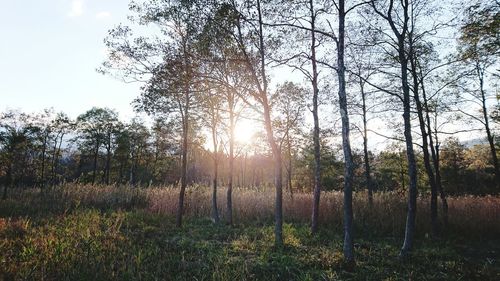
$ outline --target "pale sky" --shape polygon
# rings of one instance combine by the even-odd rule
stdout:
[[[135,115],[130,102],[139,95],[139,84],[127,84],[112,77],[99,74],[95,70],[105,59],[105,47],[103,41],[109,29],[120,23],[127,23],[129,0],[0,0],[0,112],[9,109],[19,109],[25,112],[39,112],[46,108],[53,107],[57,112],[62,111],[74,118],[94,106],[111,108],[118,111],[122,120],[128,120]],[[472,139],[483,136],[476,132],[461,134],[461,139]],[[384,138],[373,136],[372,141],[377,148],[387,142]],[[380,131],[384,131],[384,122],[379,120],[369,125]],[[289,73],[284,77],[275,77],[280,81],[295,77]],[[335,114],[329,110],[325,115]]]
[[[111,77],[100,74],[95,71],[105,58],[105,47],[103,41],[109,29],[121,22],[126,22],[129,0],[0,0],[0,111],[10,108],[17,109],[27,112],[33,112],[52,107],[57,111],[63,111],[74,117],[94,106],[113,108],[120,112],[121,118],[126,119],[134,115],[130,102],[139,94],[139,84],[126,84]]]

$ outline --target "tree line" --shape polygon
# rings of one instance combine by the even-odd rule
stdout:
[[[119,120],[118,113],[108,108],[93,108],[73,120],[64,113],[46,110],[41,113],[30,114],[11,109],[0,114],[0,156],[2,160],[0,168],[0,183],[2,187],[2,197],[7,198],[8,188],[38,187],[43,189],[66,183],[127,185],[132,187],[169,186],[178,184],[180,171],[180,139],[174,128],[157,120],[150,125],[138,116],[126,122]],[[455,137],[446,138],[440,148],[442,182],[445,190],[452,196],[468,194],[475,195],[495,194],[494,172],[488,146],[484,143],[474,144],[464,144]],[[306,127],[295,128],[301,132],[290,137],[294,144],[283,149],[285,190],[290,198],[296,193],[311,193],[314,188],[314,147]],[[241,188],[269,188],[273,185],[272,160],[265,146],[256,147],[264,142],[262,132],[255,135],[252,143],[236,143],[236,154],[233,165],[234,185]],[[407,165],[402,144],[394,141],[383,150],[368,152],[372,192],[405,192],[408,186],[407,175]],[[191,143],[188,172],[188,183],[206,186],[213,184],[214,174],[213,148],[207,147],[208,135],[198,133]],[[320,179],[324,186],[323,191],[342,190],[344,164],[340,144],[322,144],[320,153],[323,169]],[[364,152],[361,148],[353,149],[353,159],[355,168],[354,191],[367,192]],[[222,186],[227,186],[229,179],[229,164],[227,150],[222,143],[218,152],[218,179]],[[430,192],[427,175],[423,172],[423,157],[421,153],[416,155],[419,169],[418,182],[423,194]],[[86,119],[92,116],[94,127],[89,128]],[[100,128],[113,128],[109,131],[98,131]]]
[[[217,191],[221,183],[227,187],[228,221],[232,223],[231,196],[236,179],[244,186],[256,185],[254,169],[251,184],[245,168],[249,161],[262,161],[258,185],[271,181],[275,189],[275,244],[283,245],[282,212],[283,188],[313,190],[311,233],[317,233],[321,190],[340,188],[344,194],[344,257],[348,263],[354,262],[352,191],[366,189],[370,203],[375,190],[401,189],[408,192],[408,210],[405,237],[400,256],[407,257],[413,247],[418,190],[430,190],[432,234],[439,235],[438,196],[446,216],[447,193],[497,193],[500,180],[495,130],[498,120],[498,105],[492,104],[499,74],[495,68],[498,51],[499,4],[494,1],[480,1],[458,5],[430,0],[310,1],[193,0],[130,2],[130,23],[117,25],[104,40],[110,56],[98,70],[129,82],[142,83],[142,91],[134,103],[136,110],[150,115],[156,121],[149,129],[136,119],[124,126],[113,111],[95,108],[77,117],[76,126],[79,160],[71,164],[72,157],[61,157],[62,136],[71,126],[53,130],[15,129],[9,133],[8,124],[2,131],[23,143],[26,133],[38,135],[34,149],[40,153],[28,155],[28,145],[11,146],[3,135],[3,148],[9,160],[4,177],[13,184],[22,162],[31,156],[39,166],[35,182],[42,186],[57,179],[46,174],[46,166],[57,171],[63,159],[77,171],[71,179],[83,179],[88,182],[171,183],[178,181],[180,186],[177,225],[181,226],[186,185],[209,177],[213,190],[213,219],[218,222]],[[261,141],[245,149],[262,150],[258,153],[246,151],[236,142],[235,129],[246,118],[262,124]],[[486,154],[482,145],[467,147],[449,136],[466,132],[483,132],[488,144]],[[377,153],[370,144],[370,136],[381,136],[396,143]],[[358,152],[352,142],[362,138],[362,149]],[[204,136],[210,139],[212,150],[204,147]],[[209,167],[211,171],[200,172],[196,179],[200,166]],[[481,160],[473,164],[467,162],[468,157]],[[375,129],[382,121],[385,130]],[[292,73],[301,77],[291,80]],[[468,184],[473,176],[475,185]]]

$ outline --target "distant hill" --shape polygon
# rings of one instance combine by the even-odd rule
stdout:
[[[476,145],[488,145],[488,141],[487,141],[486,137],[482,138],[476,138],[464,141],[462,143],[468,148],[472,147]]]

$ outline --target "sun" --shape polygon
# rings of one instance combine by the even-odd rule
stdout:
[[[241,144],[245,144],[246,145],[251,143],[257,130],[256,126],[258,125],[256,121],[245,119],[241,119],[236,123],[235,130],[235,141]]]

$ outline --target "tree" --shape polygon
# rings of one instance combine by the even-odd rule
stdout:
[[[443,178],[448,190],[452,192],[456,192],[461,190],[464,186],[462,174],[466,168],[465,155],[465,146],[459,142],[458,138],[449,138],[445,139],[441,149],[440,158],[440,162],[442,166],[443,174]]]
[[[383,3],[375,0],[371,0],[371,6],[375,13],[386,22],[394,38],[389,38],[385,42],[391,49],[397,52],[397,61],[399,65],[400,73],[399,72],[402,92],[402,97],[399,97],[403,105],[404,132],[408,165],[409,181],[409,194],[407,218],[405,232],[405,239],[400,253],[400,257],[404,258],[411,252],[414,241],[416,213],[417,189],[417,169],[411,129],[411,102],[410,89],[408,77],[408,69],[409,57],[407,51],[407,45],[408,35],[413,31],[413,27],[410,21],[410,13],[413,2],[410,3],[408,0],[404,0],[399,3],[393,0],[389,0]]]
[[[31,116],[26,114],[15,111],[8,111],[0,115],[0,159],[2,159],[2,170],[4,170],[5,177],[3,181],[4,186],[2,196],[2,200],[7,199],[7,192],[8,188],[12,188],[22,176],[26,175],[26,169],[28,165],[28,155],[33,146],[34,138],[33,126],[31,126]]]
[[[70,119],[65,113],[61,112],[56,115],[55,119],[52,120],[51,125],[52,126],[54,135],[53,136],[52,156],[51,181],[52,185],[54,185],[58,182],[57,175],[59,160],[61,156],[62,146],[64,138],[67,134],[73,131],[75,127],[74,121],[70,120]]]
[[[95,185],[98,166],[98,160],[100,148],[104,145],[107,152],[105,169],[104,174],[107,181],[109,184],[109,173],[111,157],[112,135],[118,120],[118,114],[113,110],[106,108],[99,108],[95,107],[77,117],[77,128],[81,138],[85,142],[81,144],[91,147],[92,153],[93,163],[92,178],[91,183]]]
[[[160,184],[165,185],[172,184],[178,180],[177,176],[179,167],[176,155],[179,150],[180,152],[180,142],[176,131],[179,131],[178,124],[175,120],[166,120],[162,118],[155,119],[151,129],[152,141],[152,150],[154,154],[154,162],[152,174],[156,184]]]
[[[322,37],[326,37],[330,39],[335,39],[335,37],[320,28],[320,16],[329,12],[328,4],[318,5],[312,0],[291,2],[285,1],[277,1],[273,4],[280,7],[274,13],[271,22],[266,22],[265,25],[277,28],[286,42],[287,47],[280,50],[285,54],[281,54],[278,58],[273,58],[280,65],[285,65],[294,70],[298,70],[310,84],[312,89],[312,104],[313,126],[314,166],[313,196],[311,220],[311,232],[316,233],[318,229],[319,208],[321,193],[320,125],[319,124],[319,95],[320,91],[319,68],[320,61],[317,54],[317,51],[324,41]]]
[[[204,80],[217,89],[217,93],[220,97],[221,101],[225,104],[225,109],[221,108],[222,120],[228,136],[228,159],[229,165],[226,202],[226,218],[229,225],[233,225],[233,211],[232,196],[234,180],[235,161],[236,155],[235,150],[236,146],[235,139],[235,128],[245,108],[243,101],[248,104],[248,93],[253,83],[248,79],[249,74],[246,68],[241,66],[241,62],[246,60],[234,38],[235,14],[233,7],[229,4],[221,4],[220,6],[216,5],[209,15],[202,32],[197,47],[201,54],[200,58],[201,62],[200,73]]]
[[[459,56],[467,67],[468,75],[464,77],[475,80],[475,85],[468,89],[464,87],[466,91],[479,106],[482,114],[481,119],[465,111],[461,111],[466,115],[481,123],[485,129],[489,145],[495,173],[496,183],[500,188],[500,166],[496,151],[494,136],[490,127],[490,117],[488,113],[487,101],[489,97],[485,83],[488,78],[488,68],[495,66],[500,48],[500,41],[498,37],[498,31],[500,27],[500,4],[496,1],[487,1],[483,3],[478,1],[466,8],[464,21],[460,29],[461,34],[459,40]]]
[[[443,98],[442,92],[443,92],[456,82],[457,77],[453,77],[451,78],[441,73],[434,74],[434,80],[438,80],[440,82],[432,81],[430,77],[434,70],[438,69],[447,64],[447,63],[436,66],[429,65],[430,60],[436,60],[432,55],[430,59],[426,59],[426,64],[421,61],[417,62],[419,84],[422,92],[422,105],[425,115],[425,119],[424,120],[428,138],[429,138],[429,147],[432,159],[433,166],[435,174],[435,181],[437,192],[439,192],[443,210],[444,224],[446,227],[448,220],[448,208],[447,197],[442,184],[439,149],[440,145],[439,140],[439,129],[438,120],[441,115],[445,115],[449,112],[450,102],[447,98]],[[431,80],[431,85],[436,89],[431,92],[427,90],[428,80]],[[450,122],[454,118],[446,118],[446,122]],[[441,75],[448,78],[441,79],[437,78]],[[437,214],[437,211],[431,211],[432,215]],[[435,50],[429,50],[433,53]],[[433,194],[435,198],[437,194]],[[431,119],[431,113],[433,118]]]
[[[39,147],[35,150],[40,150],[40,156],[39,175],[37,180],[42,192],[45,187],[46,181],[46,168],[48,160],[48,148],[50,140],[52,137],[52,123],[54,111],[46,109],[40,114],[34,116],[33,121],[31,125],[33,129],[34,133],[34,138],[35,142]]]
[[[418,49],[417,42],[414,42],[413,33],[410,33],[409,38],[409,52],[410,70],[413,82],[412,89],[418,118],[422,141],[422,146],[424,165],[428,178],[431,190],[431,223],[432,233],[435,237],[438,231],[437,212],[437,193],[438,191],[435,174],[431,163],[429,151],[429,136],[426,124],[426,120],[424,117],[424,110],[420,96],[420,87],[422,86],[423,80],[419,79],[419,75],[417,66],[419,62],[419,57],[421,54]]]
[[[354,163],[352,155],[350,139],[350,127],[347,103],[346,83],[345,74],[345,25],[346,16],[350,9],[346,9],[344,0],[339,0],[337,5],[338,19],[338,36],[336,40],[337,48],[337,73],[339,86],[338,87],[339,107],[342,125],[342,142],[345,168],[344,177],[344,247],[343,245],[344,258],[347,263],[354,263],[353,221],[352,198],[352,191],[354,172]]]
[[[143,91],[136,102],[137,109],[156,116],[168,114],[180,117],[182,125],[182,147],[180,188],[176,224],[179,228],[182,224],[182,220],[185,192],[187,186],[188,152],[192,118],[191,113],[196,104],[195,97],[197,93],[195,49],[196,40],[199,33],[198,27],[202,26],[200,12],[205,5],[194,1],[171,1],[167,2],[150,0],[140,4],[133,2],[129,8],[137,14],[136,21],[141,25],[154,25],[158,27],[163,37],[149,36],[133,37],[130,27],[120,26],[110,31],[110,35],[105,41],[110,51],[109,60],[103,64],[102,72],[116,71],[123,78],[144,83]]]
[[[277,116],[275,116],[274,121],[276,132],[280,141],[280,146],[281,150],[286,149],[286,151],[283,158],[288,161],[284,165],[286,172],[286,183],[291,196],[293,193],[292,188],[293,158],[292,151],[298,142],[295,139],[302,134],[301,130],[304,120],[304,113],[303,109],[306,107],[305,100],[306,94],[309,94],[307,90],[292,82],[286,82],[278,86],[272,105]]]
[[[129,184],[134,185],[141,181],[141,177],[139,175],[139,169],[140,165],[145,163],[147,160],[146,156],[149,154],[149,147],[150,133],[148,129],[144,124],[143,120],[135,116],[127,126],[127,130],[129,150],[130,167],[129,168]]]
[[[371,169],[368,142],[368,132],[369,112],[378,105],[369,105],[369,98],[376,92],[367,90],[369,86],[366,81],[370,80],[371,77],[375,75],[376,71],[373,65],[373,61],[374,56],[373,52],[373,48],[366,47],[366,43],[361,41],[355,46],[350,46],[348,55],[350,59],[350,68],[351,84],[357,85],[359,89],[359,95],[361,99],[361,102],[357,101],[357,107],[361,109],[362,128],[360,129],[363,140],[363,157],[364,167],[365,183],[368,193],[368,201],[371,206],[373,203],[373,180],[371,174]],[[362,35],[368,31],[365,30],[358,30]],[[364,38],[360,40],[367,40]]]
[[[220,152],[219,151],[220,142],[219,129],[221,121],[221,116],[220,112],[222,104],[221,103],[221,97],[217,90],[218,89],[206,89],[211,93],[204,97],[203,103],[206,114],[205,123],[209,126],[212,140],[213,150],[212,154],[213,166],[212,193],[212,219],[215,223],[219,223],[220,219],[219,214],[217,203],[217,191],[218,185]]]
[[[246,70],[249,74],[249,80],[253,87],[249,93],[254,100],[259,106],[259,110],[264,120],[264,125],[269,145],[272,153],[274,165],[274,182],[276,194],[275,201],[275,244],[279,247],[283,245],[282,225],[283,221],[282,198],[282,155],[281,150],[275,135],[275,130],[272,123],[272,115],[270,103],[269,84],[267,73],[268,64],[267,60],[271,46],[265,42],[266,36],[264,26],[264,8],[259,0],[254,3],[250,2],[238,3],[234,1],[229,3],[223,3],[219,8],[227,11],[226,15],[232,24],[228,27],[221,26],[233,39],[238,48],[238,52],[242,59],[241,61]]]

